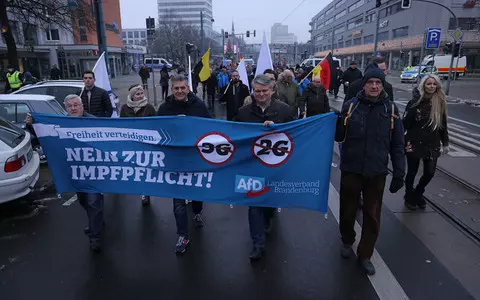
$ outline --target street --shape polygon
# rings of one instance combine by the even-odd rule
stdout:
[[[65,194],[58,200],[54,187],[35,193],[20,201],[0,205],[0,293],[6,299],[167,299],[370,299],[480,299],[480,243],[459,225],[459,221],[480,235],[480,196],[461,181],[480,189],[480,180],[476,174],[480,164],[479,122],[477,118],[480,108],[463,102],[448,101],[453,151],[439,160],[439,167],[459,178],[455,180],[445,173],[437,172],[426,193],[430,203],[425,211],[412,212],[403,207],[403,189],[396,194],[384,193],[381,232],[372,261],[377,269],[377,275],[368,277],[362,273],[354,259],[345,260],[340,257],[341,242],[338,227],[340,177],[338,147],[336,147],[332,165],[328,217],[314,211],[285,209],[278,212],[272,233],[268,236],[265,260],[251,264],[248,257],[251,246],[246,207],[205,203],[205,227],[201,229],[192,228],[192,245],[185,254],[178,256],[174,253],[176,234],[171,199],[154,197],[150,207],[142,207],[139,196],[121,195],[106,195],[105,212],[104,248],[101,254],[91,254],[83,229],[88,219],[73,194]],[[116,77],[111,83],[115,92],[125,104],[128,86],[140,82],[139,76]],[[409,85],[401,86],[393,82],[396,104],[403,109],[410,98]],[[43,166],[39,186],[49,182],[51,177],[47,166]],[[216,101],[217,119],[225,119],[225,107]],[[334,100],[329,94],[331,106],[340,109],[343,99]],[[161,90],[157,87],[157,99],[161,102]],[[361,234],[356,223],[357,239]],[[446,213],[455,217],[457,224]]]

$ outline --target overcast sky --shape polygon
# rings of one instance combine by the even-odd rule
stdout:
[[[328,4],[332,0],[242,0],[238,1],[226,0],[213,0],[213,14],[215,21],[213,25],[213,29],[219,32],[223,29],[229,32],[231,31],[232,21],[235,21],[235,32],[243,32],[257,30],[257,38],[246,39],[247,43],[260,43],[264,31],[270,41],[271,26],[276,22],[282,22],[289,27],[289,32],[296,34],[299,42],[305,42],[310,39],[310,35],[308,31],[310,28],[308,24],[313,16]],[[145,28],[145,20],[148,16],[155,17],[157,22],[157,0],[120,0],[122,23],[122,27],[127,28]],[[293,10],[300,4],[301,4],[295,11]]]

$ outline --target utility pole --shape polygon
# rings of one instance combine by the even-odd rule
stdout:
[[[427,31],[425,30],[423,34],[423,40],[421,48],[420,56],[419,61],[419,67],[417,75],[417,77],[416,81],[419,82],[420,75],[422,66],[422,62],[424,55],[426,40]],[[412,82],[412,86],[414,83],[415,82]]]
[[[380,21],[379,14],[380,10],[378,6],[376,9],[375,16],[376,14],[376,24],[374,37],[374,41],[373,56],[375,56],[377,51],[378,36],[379,30]]]
[[[463,39],[461,39],[459,43],[459,49],[457,59],[455,71],[453,80],[456,81],[457,79],[457,75],[459,60],[461,56],[462,44]],[[453,54],[452,55],[453,57]]]
[[[223,57],[222,63],[222,67],[225,60],[225,33],[223,29],[221,30],[222,34],[222,59]]]
[[[103,13],[103,9],[102,0],[94,0],[94,8],[96,20],[96,24],[98,44],[99,54],[105,53],[104,55],[106,63],[107,71],[110,75],[109,68],[109,61],[108,56],[106,36],[105,29]]]
[[[201,34],[200,49],[201,54],[203,55],[204,51],[204,32],[203,15],[203,11],[201,11],[200,14],[201,27],[200,34]]]
[[[334,28],[332,24],[332,42],[331,46],[332,52],[331,50],[332,54],[333,56],[335,46],[334,45]]]

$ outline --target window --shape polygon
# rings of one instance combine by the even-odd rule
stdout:
[[[48,41],[58,41],[60,40],[59,35],[59,30],[57,29],[47,29],[46,32],[46,36]]]
[[[365,1],[364,0],[360,0],[358,1],[350,6],[349,5],[348,11],[351,12],[357,9],[363,5]]]
[[[359,15],[361,16],[358,16],[349,20],[348,23],[347,28],[350,29],[356,28],[362,26],[363,24],[363,16]]]
[[[128,33],[128,37],[129,39],[133,38],[133,32],[129,31]]]
[[[85,21],[85,17],[84,16],[80,16],[78,21],[79,25],[79,37],[81,42],[86,42],[88,41],[87,30]]]
[[[345,41],[345,47],[348,47],[352,46],[352,40],[349,40]]]
[[[146,38],[146,32],[145,31],[141,31],[140,34],[141,38]]]
[[[374,35],[367,35],[369,36],[365,36],[364,39],[364,44],[366,44],[373,43],[374,41]]]
[[[378,41],[384,41],[389,39],[389,32],[387,31],[383,31],[385,32],[379,32],[378,35]]]
[[[365,18],[365,23],[370,23],[376,21],[376,14],[374,13],[370,14],[368,14]]]
[[[320,41],[324,39],[324,36],[322,35],[320,35],[315,38],[317,39],[315,40]]]
[[[29,107],[24,103],[1,103],[0,106],[0,117],[1,117],[13,123],[24,123],[26,118],[26,114],[30,111]]]
[[[394,40],[396,38],[404,37],[408,36],[408,31],[409,27],[407,26],[399,28],[393,30],[393,36]]]
[[[72,94],[80,94],[81,90],[80,88],[68,86],[49,86],[46,94],[54,96],[57,101],[63,106],[63,103],[66,96]]]
[[[26,119],[27,113],[31,112],[27,104],[22,103],[18,103],[16,106],[16,123],[24,123]]]
[[[346,15],[347,12],[346,9],[340,12],[334,17],[335,19],[336,20]]]
[[[480,32],[480,18],[458,18],[459,25],[460,29],[465,30],[479,30]],[[450,18],[449,26],[449,30],[455,30],[456,26],[455,22],[453,18]]]
[[[134,38],[139,38],[139,32],[138,31],[134,31]]]
[[[344,47],[344,43],[342,42],[338,42],[337,47],[338,48],[343,48]]]
[[[331,18],[327,20],[326,20],[324,24],[325,26],[331,24],[333,22],[334,18],[333,17]]]
[[[32,94],[43,95],[47,95],[47,87],[34,87],[36,88],[32,88],[21,90],[16,92],[16,94]]]
[[[127,36],[126,37],[126,32],[124,31],[122,31],[122,37],[124,40]]]
[[[401,2],[398,2],[394,4],[381,10],[380,13],[380,18],[384,18],[388,16],[393,15],[403,10],[405,10],[401,8]]]
[[[328,9],[325,13],[325,15],[329,15],[330,14],[334,11],[334,7],[332,7]]]
[[[338,8],[342,5],[346,3],[346,0],[341,0],[339,1],[335,4],[335,8]]]
[[[23,23],[23,34],[25,41],[25,45],[36,45],[38,44],[37,35],[37,26],[33,25],[34,24]]]
[[[340,24],[342,25],[337,25],[335,28],[334,34],[336,35],[344,32],[345,30],[345,24]]]
[[[361,37],[357,38],[356,37],[353,41],[353,45],[361,45]]]

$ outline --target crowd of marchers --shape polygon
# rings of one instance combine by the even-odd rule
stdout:
[[[347,259],[355,255],[352,246],[356,238],[354,227],[357,212],[360,208],[363,214],[362,232],[356,254],[359,265],[366,274],[372,275],[376,272],[371,260],[380,229],[380,219],[383,196],[389,170],[389,158],[393,168],[389,189],[390,193],[396,193],[405,185],[405,205],[409,210],[424,209],[426,205],[423,194],[427,185],[434,176],[438,156],[448,151],[447,107],[444,92],[439,78],[434,75],[425,76],[414,91],[402,116],[396,106],[392,86],[386,80],[387,66],[383,58],[373,57],[363,73],[353,64],[342,74],[345,96],[342,110],[337,112],[336,140],[339,144],[341,177],[340,186],[340,216],[341,256]],[[197,88],[190,90],[185,73],[181,70],[175,75],[162,71],[163,102],[157,110],[149,103],[145,93],[145,82],[130,86],[126,102],[121,108],[119,117],[180,116],[191,116],[211,118],[219,101],[217,110],[225,108],[228,121],[258,123],[262,127],[331,112],[329,98],[320,77],[310,75],[300,68],[280,70],[267,69],[260,75],[254,76],[256,69],[248,68],[248,86],[240,80],[240,76],[233,66],[213,68],[210,77],[203,85],[203,95],[198,96]],[[109,117],[112,113],[112,106],[105,91],[95,86],[95,74],[89,70],[82,75],[85,86],[81,95],[69,95],[63,100],[69,116],[86,117]],[[265,240],[272,227],[272,220],[276,214],[276,209],[251,206],[248,210],[248,219],[253,246],[250,255],[251,260],[260,260],[265,254]],[[104,225],[103,214],[103,194],[78,193],[78,199],[88,215],[88,226],[83,230],[89,238],[91,251],[101,252],[101,238]],[[192,242],[188,227],[187,201],[183,199],[173,199],[173,208],[178,236],[175,245],[175,253],[184,253]],[[191,201],[194,226],[200,229],[204,224],[202,214],[203,202]],[[424,172],[416,186],[414,184],[420,162],[423,162]],[[27,116],[28,127],[34,135],[32,116]],[[144,206],[150,205],[150,197],[146,195],[141,198]]]

